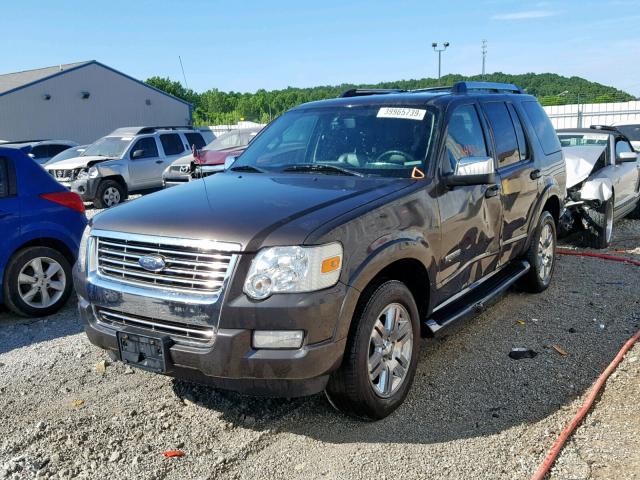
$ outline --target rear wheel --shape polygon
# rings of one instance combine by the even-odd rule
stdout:
[[[48,247],[28,247],[16,253],[7,266],[3,287],[5,304],[14,312],[23,316],[42,316],[51,314],[61,308],[70,296],[72,289],[72,279],[71,266],[68,260],[58,251]]]
[[[115,206],[123,202],[126,198],[126,191],[120,183],[114,180],[103,180],[99,185],[96,192],[96,196],[93,202],[95,207],[99,209],[108,208]]]
[[[608,247],[612,239],[613,227],[614,201],[613,197],[606,201],[597,209],[588,209],[586,212],[587,227],[584,233],[584,240],[587,246],[598,249],[603,249]]]
[[[418,359],[420,334],[418,309],[412,295],[404,284],[398,281],[388,281],[365,293],[366,304],[356,316],[349,336],[342,366],[332,376],[327,387],[326,393],[330,402],[336,409],[351,415],[370,420],[382,419],[393,412],[404,400],[412,384]]]
[[[554,218],[548,211],[544,211],[540,218],[531,243],[527,252],[525,258],[530,264],[530,270],[521,279],[518,284],[523,290],[535,293],[542,292],[549,286],[555,267],[556,228]]]

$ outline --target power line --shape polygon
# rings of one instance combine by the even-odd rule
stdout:
[[[181,58],[181,56],[179,56],[179,60],[182,72],[185,85],[185,86],[188,90],[188,87],[189,89],[186,77],[184,70],[183,65]]]

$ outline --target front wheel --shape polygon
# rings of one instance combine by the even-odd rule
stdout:
[[[586,213],[588,223],[584,238],[587,246],[598,249],[603,249],[609,246],[612,238],[613,230],[614,204],[613,197],[606,201],[597,209],[588,209]]]
[[[96,192],[96,197],[93,202],[95,207],[99,209],[109,208],[118,205],[126,199],[126,191],[120,183],[114,180],[103,180],[99,185]]]
[[[326,394],[331,404],[342,412],[368,420],[376,420],[384,418],[394,411],[404,400],[412,384],[419,354],[420,338],[419,314],[412,294],[402,282],[393,280],[383,283],[376,288],[365,291],[365,305],[354,318],[341,367],[332,375],[326,390]]]
[[[525,256],[530,265],[530,270],[519,280],[519,285],[523,290],[535,293],[543,292],[549,285],[555,268],[555,250],[557,241],[555,221],[553,217],[548,211],[544,211],[540,217],[532,240],[528,250]]]
[[[3,285],[5,304],[14,312],[23,316],[42,316],[52,314],[61,308],[70,296],[72,289],[71,265],[69,261],[58,251],[48,247],[28,247],[16,253],[8,264]]]

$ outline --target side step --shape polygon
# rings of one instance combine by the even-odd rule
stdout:
[[[506,291],[508,288],[529,271],[531,265],[526,261],[522,260],[517,262],[512,263],[476,287],[471,290],[465,295],[444,307],[433,312],[430,318],[424,322],[427,328],[434,334],[438,334],[443,329],[458,320],[480,312],[484,310],[490,301],[494,299]]]

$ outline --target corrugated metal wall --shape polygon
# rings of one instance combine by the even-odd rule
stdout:
[[[629,121],[636,121],[640,124],[640,101],[631,101],[629,102],[606,103],[590,104],[580,104],[552,106],[544,107],[553,124],[556,129],[565,128],[576,128],[578,127],[587,128],[592,125],[611,125],[616,122]]]
[[[68,139],[83,143],[89,143],[119,127],[146,125],[185,125],[191,122],[189,105],[183,103],[99,65],[91,64],[0,97],[0,139],[9,140],[32,139]],[[81,92],[89,92],[89,98],[83,100]],[[44,100],[44,94],[51,96],[50,100]]]

